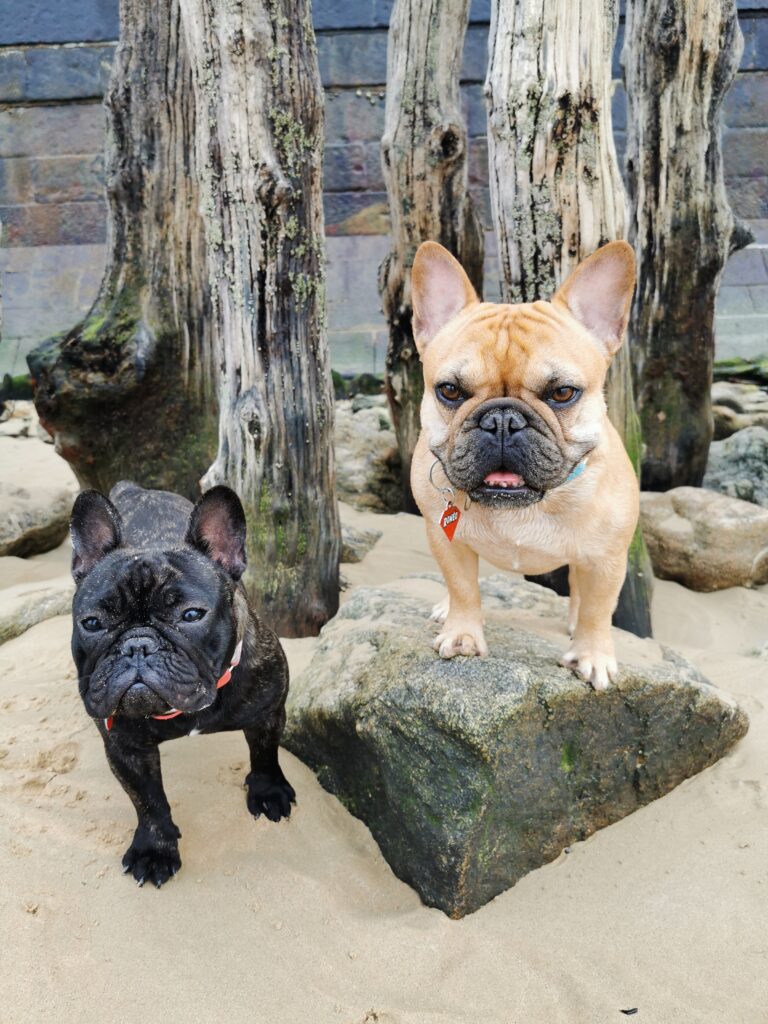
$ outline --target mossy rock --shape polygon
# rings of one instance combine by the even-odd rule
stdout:
[[[367,824],[396,875],[415,888],[425,903],[457,918],[474,911],[534,869],[557,857],[565,847],[624,817],[718,760],[747,731],[748,719],[731,699],[714,688],[686,660],[650,641],[619,633],[622,666],[617,687],[598,694],[557,663],[564,649],[565,601],[542,587],[495,576],[482,585],[490,657],[441,661],[430,647],[435,625],[428,622],[431,601],[440,597],[440,587],[423,579],[400,581],[385,588],[358,590],[323,630],[311,665],[291,684],[285,745],[315,770],[322,784]],[[541,635],[562,631],[562,646]]]
[[[32,380],[28,374],[24,374],[13,376],[7,373],[3,375],[2,382],[0,386],[0,402],[4,402],[10,400],[29,400],[33,397]]]
[[[739,357],[715,362],[713,369],[713,377],[715,381],[734,379],[741,379],[768,384],[768,355],[752,360],[746,360]]]

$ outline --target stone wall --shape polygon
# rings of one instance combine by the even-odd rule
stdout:
[[[24,354],[37,340],[73,324],[94,299],[104,258],[105,207],[102,195],[104,118],[101,100],[119,30],[116,0],[28,0],[23,4],[0,4],[0,219],[3,225],[0,253],[4,320],[0,372],[24,373]],[[326,91],[325,201],[329,264],[329,314],[333,367],[343,372],[382,371],[387,337],[377,295],[376,270],[387,249],[387,204],[379,162],[379,140],[383,127],[387,29],[392,0],[315,0],[314,9],[321,72]],[[768,349],[768,0],[738,0],[745,47],[740,73],[725,106],[724,151],[728,188],[737,215],[752,222],[758,243],[731,259],[719,302],[718,354],[753,356]],[[462,74],[465,115],[469,126],[471,186],[490,229],[487,183],[486,118],[483,96],[490,0],[473,0]],[[623,151],[626,120],[624,92],[617,81],[614,110],[617,147]],[[487,296],[499,294],[493,237],[488,233]],[[618,57],[624,30],[618,38],[613,74],[620,79]]]

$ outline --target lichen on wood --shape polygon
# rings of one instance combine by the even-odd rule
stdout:
[[[402,459],[404,508],[417,512],[410,490],[410,463],[420,429],[419,411],[424,381],[411,327],[410,272],[418,244],[429,239],[440,242],[460,259],[480,295],[483,290],[483,231],[467,189],[468,140],[460,102],[459,77],[470,0],[397,0],[390,18],[385,126],[382,142],[382,167],[390,204],[392,249],[379,268],[379,287],[389,332],[386,366],[387,391]]]

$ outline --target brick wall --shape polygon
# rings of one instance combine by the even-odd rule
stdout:
[[[104,115],[100,104],[118,33],[117,0],[26,0],[25,5],[0,4],[0,219],[3,225],[0,259],[3,282],[4,329],[0,352],[0,372],[24,372],[23,355],[36,341],[75,322],[93,301],[103,263],[105,208],[102,196]],[[315,0],[314,13],[321,72],[326,91],[325,201],[329,266],[329,315],[333,365],[343,371],[382,370],[386,335],[376,292],[376,267],[387,249],[387,205],[379,162],[378,142],[383,128],[387,29],[392,0]],[[724,154],[729,196],[738,215],[753,222],[759,244],[731,259],[719,305],[718,346],[720,355],[768,353],[768,270],[765,263],[768,221],[768,0],[739,0],[745,49],[740,72],[725,105]],[[462,91],[470,138],[470,185],[490,230],[487,183],[486,117],[481,85],[485,73],[490,0],[473,0],[462,71]],[[623,154],[626,120],[624,90],[617,84],[614,107],[617,148]],[[488,234],[487,295],[499,294],[492,234]],[[621,28],[614,61],[614,77],[619,78],[618,56],[624,32]]]

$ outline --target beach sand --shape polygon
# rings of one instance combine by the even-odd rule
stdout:
[[[460,922],[423,906],[414,892],[392,874],[366,827],[347,812],[297,759],[283,752],[282,764],[299,797],[290,822],[253,821],[245,807],[246,744],[241,735],[196,736],[163,747],[164,782],[181,833],[182,872],[161,891],[137,886],[121,874],[120,859],[136,825],[132,807],[108,769],[98,732],[81,707],[69,652],[70,620],[63,616],[40,624],[0,649],[0,890],[2,894],[2,967],[0,1021],[119,1024],[193,1021],[241,1024],[598,1024],[629,1019],[620,1011],[637,1008],[637,1024],[755,1024],[768,1018],[768,659],[749,654],[768,640],[768,589],[699,594],[658,581],[654,601],[655,636],[692,659],[713,682],[738,699],[751,717],[751,731],[728,757],[663,798],[591,837]],[[343,509],[346,522],[383,529],[384,536],[361,564],[342,567],[350,587],[385,582],[414,572],[435,571],[419,519],[405,515],[385,517]],[[22,564],[8,562],[12,582],[66,573],[70,554],[65,547]],[[309,661],[314,640],[286,641],[293,673]]]

